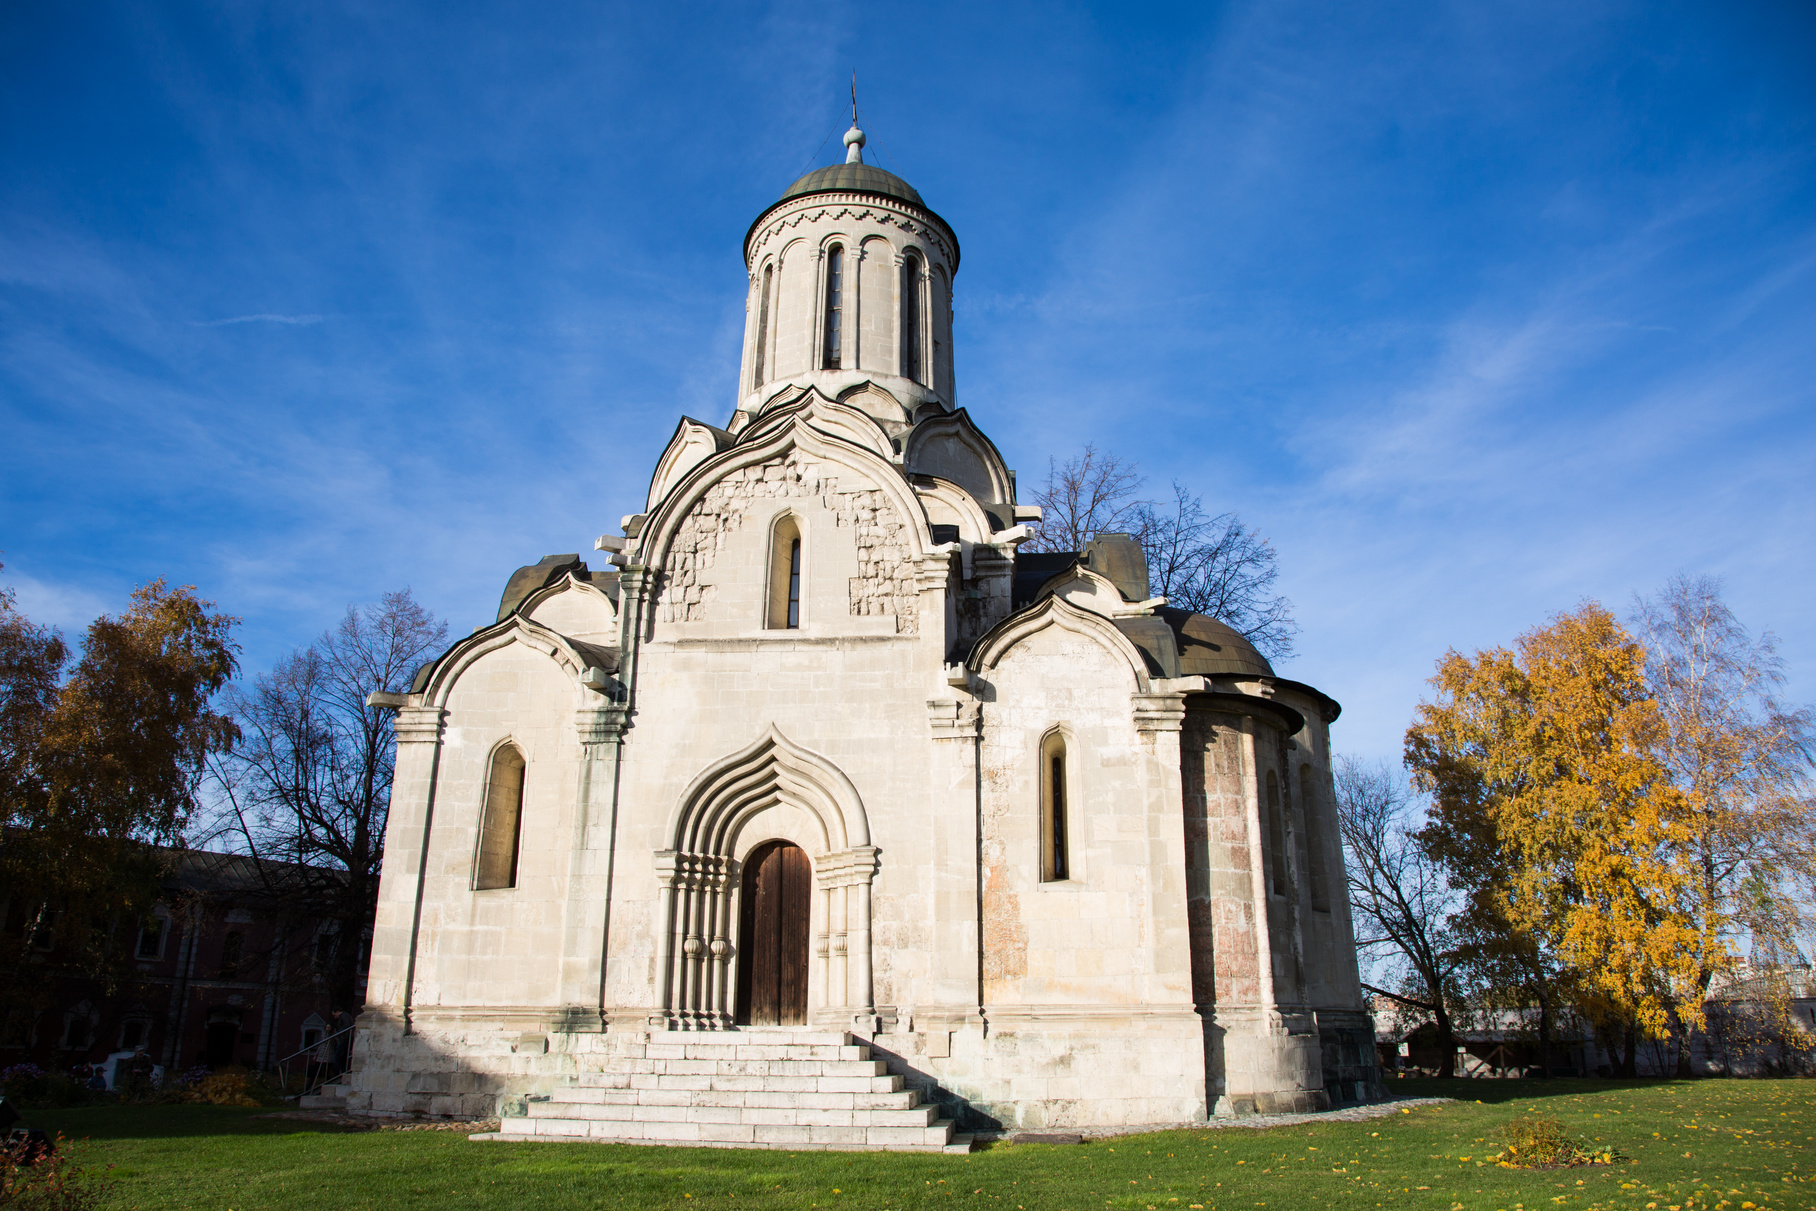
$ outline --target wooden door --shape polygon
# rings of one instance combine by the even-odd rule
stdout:
[[[806,852],[791,843],[771,842],[754,851],[744,865],[742,892],[737,1022],[750,1025],[804,1025],[807,1021],[807,988],[811,871]]]

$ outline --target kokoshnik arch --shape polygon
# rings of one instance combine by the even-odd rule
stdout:
[[[951,1146],[951,1117],[988,1125],[1098,1126],[1321,1107],[1370,1096],[1375,1077],[1336,836],[1328,735],[1338,704],[1284,677],[1227,625],[1151,598],[1140,551],[1127,535],[1100,535],[1078,554],[1021,554],[1040,510],[1017,504],[1014,475],[957,400],[951,334],[957,237],[904,180],[864,163],[855,125],[846,162],[807,174],[753,222],[743,245],[750,292],[737,404],[724,428],[684,417],[653,472],[645,508],[598,542],[608,565],[553,555],[511,576],[494,623],[455,643],[395,698],[399,751],[367,1005],[347,1095],[355,1109],[480,1115],[506,1111],[506,1134],[817,1146]]]

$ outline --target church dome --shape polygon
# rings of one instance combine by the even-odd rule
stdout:
[[[1274,676],[1274,672],[1265,657],[1238,632],[1226,624],[1208,616],[1163,606],[1158,612],[1174,632],[1179,652],[1181,675]]]
[[[900,177],[874,166],[860,162],[835,164],[810,172],[793,183],[782,195],[778,201],[811,194],[827,192],[854,192],[875,194],[900,200],[925,209],[925,204],[916,190]]]

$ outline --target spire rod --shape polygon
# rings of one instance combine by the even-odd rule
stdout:
[[[865,133],[859,128],[856,95],[856,74],[854,70],[851,80],[851,94],[852,126],[846,133],[843,140],[847,147],[846,164],[863,164],[862,149],[867,140]]]

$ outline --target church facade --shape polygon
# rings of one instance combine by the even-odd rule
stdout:
[[[957,400],[950,300],[960,249],[952,229],[900,178],[863,163],[854,127],[848,162],[810,173],[755,219],[743,244],[750,294],[737,404],[724,427],[684,417],[653,471],[644,508],[598,541],[605,560],[554,555],[511,576],[495,622],[460,640],[396,697],[397,765],[369,987],[346,1098],[355,1110],[483,1115],[505,1110],[508,1134],[533,1135],[536,1115],[588,1137],[867,1147],[906,1137],[866,1132],[864,1114],[910,1113],[918,1126],[1089,1127],[1319,1108],[1371,1096],[1374,1040],[1358,980],[1332,789],[1329,729],[1339,706],[1314,688],[1282,677],[1230,627],[1151,597],[1139,547],[1125,535],[1099,535],[1082,553],[1023,553],[1040,511],[1017,502],[1014,474]]]

